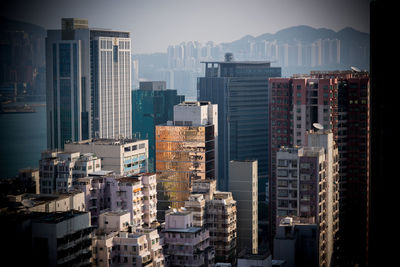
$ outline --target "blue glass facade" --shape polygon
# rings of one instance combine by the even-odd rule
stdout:
[[[132,90],[132,135],[141,139],[147,139],[149,142],[149,172],[155,172],[155,125],[164,124],[169,120],[173,120],[173,106],[185,101],[185,97],[177,94],[177,90],[140,90]]]
[[[267,231],[267,211],[268,195],[267,185],[268,147],[268,99],[269,95],[268,78],[273,77],[281,77],[281,67],[271,67],[269,62],[206,62],[205,77],[198,78],[198,101],[210,101],[214,104],[218,104],[219,146],[219,171],[217,179],[218,190],[229,191],[229,160],[258,160],[258,199],[259,241],[261,246],[266,243]]]

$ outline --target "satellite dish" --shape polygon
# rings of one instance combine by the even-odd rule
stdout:
[[[33,201],[28,199],[24,199],[24,201],[23,199],[21,203],[24,207],[29,208],[30,208],[34,206],[34,202]]]
[[[174,208],[173,211],[175,213],[178,211]]]
[[[352,66],[351,65],[351,69],[356,72],[361,72],[361,70],[356,67]]]
[[[313,127],[314,127],[319,130],[323,130],[324,128],[321,124],[317,123],[313,123]]]
[[[186,211],[186,208],[185,207],[181,207],[181,211],[182,210]]]

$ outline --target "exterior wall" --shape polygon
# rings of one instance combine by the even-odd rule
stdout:
[[[92,256],[91,241],[90,214],[81,212],[78,213],[70,211],[60,214],[50,214],[46,217],[32,222],[32,235],[33,247],[37,250],[36,257],[44,256],[45,257],[39,260],[44,264],[51,266],[66,264],[76,259],[78,263],[89,264]],[[78,248],[78,252],[73,252]]]
[[[252,253],[257,254],[258,248],[258,189],[257,160],[253,161],[231,161],[229,171],[230,175],[229,180],[229,190],[237,203],[237,225],[238,247],[239,251],[243,249],[251,249]]]
[[[78,178],[87,176],[88,174],[101,169],[100,159],[93,155],[86,154],[82,155],[78,152],[43,152],[41,160],[39,162],[40,192],[45,194],[62,193],[66,192],[72,188],[73,181]]]
[[[269,197],[268,188],[268,158],[269,142],[268,138],[269,130],[268,122],[269,118],[269,92],[268,77],[281,77],[281,68],[271,66],[270,62],[205,62],[205,77],[199,77],[197,89],[198,93],[198,100],[205,101],[210,101],[214,104],[218,104],[219,146],[218,152],[220,156],[219,165],[221,169],[218,175],[218,190],[228,191],[229,180],[229,160],[258,159],[258,186],[259,234],[259,242],[266,245],[268,217],[267,206]]]
[[[161,267],[165,266],[165,261],[157,230],[153,229],[147,229],[132,233],[124,232],[115,232],[105,235],[100,234],[93,238],[93,248],[96,252],[94,255],[93,266],[135,266],[140,267],[144,266]]]
[[[185,201],[185,209],[193,213],[193,226],[201,228],[206,227],[206,202],[202,194],[191,194],[189,197],[188,201]]]
[[[172,126],[160,125],[156,127],[156,155],[158,206],[158,218],[163,218],[163,211],[167,210],[169,205],[173,208],[180,208],[188,198],[191,191],[192,181],[196,180],[215,179],[215,144],[214,125],[202,126]]]
[[[134,174],[142,172],[148,172],[148,140],[128,141],[123,141],[118,139],[114,140],[110,139],[92,139],[85,141],[67,144],[66,143],[65,150],[66,152],[78,151],[82,153],[93,153],[102,159],[101,164],[103,170],[111,170],[118,174],[125,174],[130,173]]]
[[[209,226],[210,236],[210,244],[215,247],[215,254],[216,262],[225,262],[235,264],[236,262],[237,230],[237,212],[236,201],[232,197],[232,193],[228,192],[222,192],[216,191],[212,199],[207,204],[207,222]]]
[[[99,223],[98,228],[107,233],[113,232],[116,231],[122,231],[126,229],[129,224],[131,220],[129,211],[112,211],[110,212],[106,212],[99,215]]]
[[[141,227],[145,224],[150,225],[155,221],[156,209],[156,205],[157,201],[155,187],[155,174],[144,174],[139,176],[123,177],[110,176],[98,177],[91,177],[81,178],[76,181],[74,186],[78,189],[84,192],[86,210],[91,212],[92,220],[92,224],[97,226],[99,222],[98,217],[103,210],[109,209],[112,211],[128,211],[130,215],[129,223],[135,227]],[[148,200],[145,199],[148,194]]]
[[[129,32],[125,32],[101,30],[90,30],[91,51],[94,59],[91,62],[91,67],[94,73],[94,78],[95,82],[92,86],[94,104],[92,105],[93,121],[93,137],[102,138],[131,138],[132,134],[131,103],[131,41]]]
[[[156,174],[146,174],[142,176],[142,178],[143,190],[142,188],[144,199],[143,203],[144,215],[143,221],[145,225],[150,225],[154,222],[157,221],[157,191],[156,189],[157,185],[157,181]]]
[[[185,96],[177,94],[177,90],[173,90],[169,89],[165,90],[155,90],[140,89],[132,91],[132,133],[133,137],[143,139],[148,139],[149,161],[149,172],[155,172],[155,134],[154,129],[156,125],[164,124],[173,120],[173,106],[185,101]],[[143,81],[139,84],[145,83]]]
[[[67,39],[62,30],[49,30],[46,40],[46,79],[46,88],[48,143],[49,149],[58,148],[63,148],[65,141],[78,141],[88,138],[90,133],[90,107],[87,102],[90,97],[90,91],[85,89],[89,88],[90,76],[89,60],[90,51],[89,44],[89,29],[74,29],[72,34]]]
[[[165,228],[162,232],[166,246],[164,251],[166,255],[168,255],[171,266],[213,266],[214,262],[214,251],[210,246],[209,231],[203,228],[192,227],[192,216],[191,212],[181,212],[175,213],[166,213],[166,223]]]

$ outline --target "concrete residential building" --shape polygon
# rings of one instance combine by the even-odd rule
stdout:
[[[101,159],[96,157],[93,153],[68,152],[43,151],[39,162],[40,190],[41,195],[42,194],[64,193],[73,188],[73,181],[80,177],[88,176],[91,173],[101,170]]]
[[[207,202],[207,223],[210,233],[210,244],[215,247],[215,262],[225,262],[234,265],[236,264],[237,229],[237,209],[236,202],[233,198],[231,192],[224,192],[216,191],[213,195],[213,199]]]
[[[270,79],[271,95],[270,111],[271,145],[270,167],[271,175],[271,194],[276,191],[274,168],[275,164],[274,155],[281,146],[292,146],[306,141],[305,132],[312,129],[312,124],[316,122],[333,131],[334,139],[337,144],[339,153],[339,163],[340,207],[339,212],[341,228],[339,237],[342,259],[340,259],[342,265],[356,264],[358,262],[365,262],[366,234],[368,228],[367,211],[369,188],[370,136],[370,97],[369,74],[364,71],[359,71],[354,68],[347,71],[313,71],[308,75],[295,76],[290,78]],[[271,195],[272,200],[277,198]],[[330,103],[329,108],[326,103]],[[276,209],[272,208],[272,212]]]
[[[34,259],[32,260],[39,266],[54,266],[69,265],[90,266],[92,255],[92,228],[90,225],[90,215],[88,212],[69,211],[65,212],[50,213],[32,221],[32,242]]]
[[[48,30],[46,41],[46,87],[48,146],[51,149],[64,147],[64,143],[68,141],[79,141],[94,137],[109,138],[131,138],[131,122],[131,41],[130,32],[88,28],[88,19],[62,18],[62,30]]]
[[[89,139],[84,141],[69,143],[65,144],[64,151],[69,152],[94,153],[97,157],[101,158],[101,165],[103,170],[111,170],[120,175],[143,173],[148,173],[148,140],[124,139]]]
[[[78,189],[84,192],[86,210],[91,212],[92,225],[98,226],[99,222],[98,219],[101,213],[105,211],[128,211],[130,215],[129,225],[135,229],[145,226],[149,226],[156,222],[156,205],[157,201],[155,192],[156,184],[155,174],[146,173],[128,177],[111,175],[106,176],[90,177],[81,178],[76,181],[74,186]]]
[[[335,264],[337,264],[339,254],[338,248],[340,245],[338,244],[339,236],[339,213],[340,209],[339,204],[339,157],[338,148],[331,131],[323,131],[319,130],[317,131],[311,130],[306,133],[307,139],[306,144],[313,147],[323,147],[326,155],[326,197],[326,219],[327,225],[326,229],[327,243],[327,251],[328,255],[332,255],[332,259],[327,258],[327,263],[329,267],[331,261]]]
[[[276,195],[277,211],[276,211],[278,223],[281,218],[285,216],[298,216],[308,218],[313,218],[318,227],[316,232],[320,235],[319,246],[320,250],[319,255],[319,264],[322,266],[329,266],[336,263],[337,244],[339,225],[339,197],[338,152],[331,131],[320,131],[316,132],[310,131],[307,135],[307,142],[310,146],[299,148],[288,148],[282,147],[277,154],[277,190]]]
[[[132,91],[132,133],[134,137],[149,140],[149,171],[151,172],[155,171],[155,133],[154,129],[156,125],[160,125],[173,120],[173,106],[185,101],[185,96],[177,94],[177,90],[170,89],[166,89],[166,81],[147,81],[145,82],[140,82],[139,89]]]
[[[23,210],[27,210],[33,212],[57,212],[73,210],[81,211],[85,211],[84,193],[80,191],[74,190],[76,191],[71,190],[67,193],[49,194],[24,194],[16,196],[11,200],[9,197],[10,203],[10,207],[16,205],[14,204],[19,204],[18,209]]]
[[[185,201],[185,206],[184,208],[188,211],[192,212],[193,216],[193,226],[196,227],[201,227],[199,228],[207,227],[206,215],[206,201],[203,194],[191,194],[189,197],[188,201]]]
[[[170,266],[214,266],[214,250],[210,243],[209,231],[206,228],[193,227],[192,213],[188,211],[167,211],[165,217],[165,228],[161,231],[164,237],[165,249],[164,247],[165,256],[169,258]]]
[[[229,191],[230,191],[237,204],[237,246],[239,252],[244,249],[248,249],[254,254],[258,254],[258,187],[257,160],[251,160],[247,161],[231,161],[229,171],[230,175],[229,180]]]
[[[227,53],[224,61],[205,61],[205,77],[198,77],[197,87],[198,101],[210,101],[218,105],[219,143],[219,152],[218,163],[220,167],[218,174],[218,190],[227,192],[229,183],[229,160],[241,160],[254,159],[258,160],[258,191],[259,197],[258,202],[259,218],[259,242],[266,246],[267,228],[267,208],[268,196],[267,173],[269,142],[267,137],[269,131],[268,122],[269,114],[268,110],[269,100],[269,92],[268,77],[281,77],[281,67],[272,67],[270,62],[262,61],[233,61],[232,54]]]
[[[215,144],[218,133],[215,126],[217,115],[217,105],[214,105],[209,102],[184,102],[174,107],[174,121],[163,125],[156,125],[156,165],[157,173],[158,213],[158,218],[162,220],[168,207],[177,208],[183,207],[184,203],[188,198],[191,192],[192,182],[196,180],[215,179],[215,160],[217,153]]]
[[[159,235],[156,229],[138,229],[132,232],[129,228],[129,218],[130,216],[128,212],[120,211],[122,212],[107,212],[100,215],[100,224],[95,236],[92,240],[93,252],[93,266],[146,266],[163,267],[165,263]]]

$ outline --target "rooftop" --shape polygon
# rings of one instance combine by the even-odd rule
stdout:
[[[60,212],[46,213],[44,216],[37,219],[34,221],[45,223],[59,223],[63,221],[68,220],[75,217],[88,213],[89,212],[84,212],[73,210],[69,210],[71,211]]]
[[[71,144],[88,145],[92,144],[101,145],[117,145],[117,146],[126,144],[131,143],[145,141],[147,140],[135,139],[86,139],[88,140],[84,140],[70,143]]]
[[[189,233],[195,233],[201,231],[201,228],[197,227],[190,227],[186,228],[172,228],[164,229],[164,232],[176,232],[180,233],[178,232]]]
[[[271,61],[227,61],[202,61],[199,63],[211,63],[231,65],[270,65]]]

